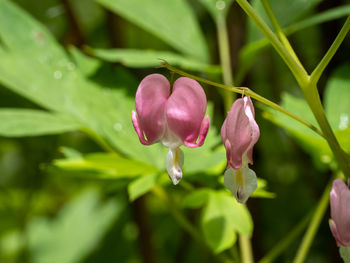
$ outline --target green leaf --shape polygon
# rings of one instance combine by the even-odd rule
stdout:
[[[0,24],[0,38],[5,47],[0,53],[0,82],[6,87],[43,107],[52,111],[68,115],[80,123],[90,131],[102,138],[115,148],[126,155],[138,160],[152,164],[160,168],[164,168],[164,161],[160,145],[154,145],[147,147],[141,145],[131,123],[130,116],[131,112],[134,107],[134,100],[120,90],[113,90],[104,88],[84,77],[64,51],[45,28],[16,6],[11,1],[0,0],[0,16],[3,20]]]
[[[44,135],[57,134],[80,129],[81,124],[69,116],[62,114],[54,114],[40,110],[20,109],[0,108],[0,136],[11,137],[36,136]]]
[[[113,11],[144,29],[157,36],[179,51],[191,57],[193,57],[203,62],[208,62],[209,58],[208,53],[208,49],[204,38],[202,34],[198,23],[186,0],[127,0],[95,0],[112,11]]]
[[[131,182],[128,186],[128,192],[130,201],[134,201],[135,200],[139,197],[143,195],[152,189],[155,184],[156,184],[159,177],[159,174],[150,174],[152,175],[148,175],[142,176],[138,178]]]
[[[296,21],[313,8],[322,1],[320,0],[310,0],[305,2],[304,0],[293,0],[292,5],[290,1],[270,0],[269,2],[274,13],[282,28]],[[250,20],[248,20],[248,42],[255,41],[262,38],[262,34],[255,24]],[[267,24],[270,24],[267,15],[266,15],[261,1],[255,0],[252,1],[252,5],[255,10],[263,19]]]
[[[127,159],[123,157],[113,154],[103,153],[95,153],[93,154],[88,154],[82,157],[77,157],[65,159],[61,159],[55,160],[53,164],[61,169],[83,173],[92,173],[92,175],[96,174],[96,176],[104,178],[115,178],[132,177],[144,174],[148,174],[152,173],[157,172],[156,168],[145,163],[140,162],[135,160]]]
[[[167,51],[148,50],[128,49],[90,49],[89,47],[88,52],[94,56],[103,60],[110,62],[118,62],[128,67],[142,68],[145,67],[147,68],[160,66],[163,60],[174,66],[179,66],[185,69],[195,71],[202,71],[217,74],[221,72],[220,66],[216,65],[211,65],[200,62],[192,58],[186,57],[173,52]]]
[[[226,192],[219,192],[211,191],[208,202],[202,214],[202,222],[201,226],[204,234],[205,240],[215,253],[219,253],[231,247],[236,242],[236,232],[250,236],[252,233],[253,227],[253,223],[249,212],[245,206],[237,202],[231,195]]]
[[[225,17],[226,17],[231,4],[232,4],[233,0],[200,0],[214,19],[217,19],[218,17],[218,16],[222,15]]]
[[[121,213],[122,209],[122,204],[115,200],[111,200],[103,203],[99,194],[96,190],[91,189],[84,192],[65,206],[54,220],[45,218],[35,218],[29,222],[27,229],[27,235],[31,258],[31,262],[42,263],[50,262],[53,263],[72,263],[79,262],[90,253],[99,245],[101,240],[106,232],[112,224]]]
[[[334,73],[330,76],[326,86],[325,95],[325,102],[326,114],[329,120],[331,127],[335,130],[343,130],[347,129],[350,125],[350,103],[349,105],[350,97],[350,64],[345,64],[344,66],[338,67]]]
[[[195,190],[193,191],[184,198],[182,203],[183,207],[190,208],[199,208],[205,205],[207,202],[209,198],[211,190],[206,188],[202,188],[202,189]]]
[[[88,56],[83,53],[76,47],[73,46],[69,48],[69,51],[73,58],[78,68],[84,76],[90,76],[94,74],[102,64],[102,62],[101,61],[94,58]]]
[[[268,191],[265,189],[267,185],[267,181],[261,178],[257,178],[258,186],[256,190],[252,193],[251,197],[258,198],[275,198],[276,196],[276,194]]]

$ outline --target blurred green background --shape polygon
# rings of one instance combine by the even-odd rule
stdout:
[[[133,130],[130,117],[135,93],[140,80],[150,73],[161,73],[170,78],[170,71],[159,67],[161,58],[190,73],[222,83],[215,19],[222,15],[227,18],[231,55],[235,82],[281,104],[295,114],[315,123],[298,86],[288,69],[236,3],[231,1],[189,0],[0,0],[0,262],[72,263],[77,262],[222,262],[228,258],[236,258],[236,233],[251,234],[254,256],[258,260],[292,231],[314,208],[336,167],[328,146],[320,137],[286,117],[256,102],[256,117],[262,134],[255,148],[253,169],[261,180],[258,192],[247,202],[251,215],[234,201],[222,185],[222,176],[226,163],[224,150],[218,132],[226,115],[220,90],[203,84],[209,102],[208,113],[211,117],[211,130],[203,148],[185,150],[184,178],[177,187],[170,184],[164,169],[166,150],[159,145],[142,146]],[[270,0],[272,8],[308,71],[315,67],[333,41],[350,11],[350,1],[312,0]],[[347,37],[321,79],[320,90],[328,117],[344,149],[350,151],[350,38]],[[329,213],[327,211],[306,262],[340,262],[336,245],[328,226]],[[300,228],[294,241],[273,262],[291,262],[300,242],[304,228]],[[261,16],[266,17],[259,1],[250,1]],[[183,221],[184,217],[196,229],[195,234]]]

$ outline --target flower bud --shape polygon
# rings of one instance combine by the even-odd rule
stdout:
[[[331,231],[339,246],[350,247],[350,191],[346,184],[341,179],[337,179],[333,181],[332,191],[331,189],[330,198],[331,218],[329,221]]]
[[[246,97],[238,99],[234,102],[223,124],[221,131],[221,135],[226,151],[228,169],[226,171],[224,177],[224,184],[235,196],[238,201],[244,204],[248,198],[257,187],[257,181],[255,172],[248,167],[248,163],[253,163],[253,148],[260,135],[259,127],[255,121],[255,114],[253,105],[250,97]]]

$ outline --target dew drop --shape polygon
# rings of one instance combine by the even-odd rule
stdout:
[[[76,67],[74,63],[70,62],[68,62],[67,65],[66,64],[68,70],[73,71],[75,68]]]
[[[329,164],[332,160],[330,156],[328,155],[322,155],[321,157],[321,161],[324,163]]]
[[[222,0],[218,0],[216,3],[216,8],[221,11],[221,10],[225,9],[226,5],[226,3]]]
[[[346,129],[349,125],[349,116],[346,114],[342,113],[340,116],[340,121],[338,127],[338,128],[342,130]]]
[[[118,132],[122,130],[122,128],[123,128],[121,123],[115,123],[113,127],[114,129],[114,130],[118,131]]]
[[[51,7],[46,10],[46,16],[52,19],[53,18],[54,18],[63,14],[64,12],[64,8],[62,6],[58,5],[56,6]]]
[[[63,74],[62,73],[62,72],[58,70],[56,71],[55,71],[53,75],[55,79],[61,79]]]
[[[32,36],[39,45],[44,46],[46,41],[45,40],[45,36],[42,32],[38,31],[34,31],[33,33],[32,31]]]

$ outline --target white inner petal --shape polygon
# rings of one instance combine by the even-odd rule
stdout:
[[[166,126],[163,136],[161,140],[163,145],[169,148],[170,149],[175,149],[182,145],[183,143],[181,139],[173,132]]]
[[[257,180],[255,172],[248,168],[247,164],[239,169],[235,170],[231,167],[225,171],[224,178],[224,184],[232,193],[236,197],[237,201],[241,203],[245,203],[249,197],[255,190],[257,187]]]
[[[175,148],[169,148],[169,151],[167,155],[167,169],[169,178],[171,179],[174,185],[178,184],[179,182],[182,178],[182,171],[181,169],[184,163],[184,155],[182,151],[179,147]]]

